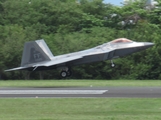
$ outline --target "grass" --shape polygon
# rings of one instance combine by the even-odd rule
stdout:
[[[160,120],[161,118],[161,104],[160,99],[147,99],[141,98],[143,99],[133,98],[115,98],[117,99],[111,98],[66,98],[60,99],[62,98],[50,99],[42,99],[37,98],[33,99],[23,99],[17,98],[19,99],[0,99],[0,120]]]
[[[9,80],[5,81],[0,81],[0,87],[60,87],[77,86],[91,86],[91,85],[96,87],[97,86],[136,86],[141,87],[146,86],[144,87],[151,86],[161,86],[161,80]]]
[[[99,98],[26,98],[28,99],[22,98],[0,98],[0,120],[161,120],[161,99],[157,98]],[[10,80],[8,81],[0,81],[0,87],[57,87],[80,86],[96,86],[94,87],[101,86],[138,86],[142,87],[151,86],[161,86],[161,80]]]

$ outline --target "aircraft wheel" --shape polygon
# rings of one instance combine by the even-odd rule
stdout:
[[[61,75],[62,78],[66,78],[68,74],[66,71],[61,71],[60,75]]]
[[[115,64],[111,64],[111,67],[114,68],[115,66]]]

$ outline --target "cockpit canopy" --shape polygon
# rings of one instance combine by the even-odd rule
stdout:
[[[126,38],[120,38],[116,39],[110,42],[111,43],[128,43],[133,42],[133,41]]]

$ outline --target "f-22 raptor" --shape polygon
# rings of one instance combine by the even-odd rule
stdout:
[[[34,41],[27,42],[25,43],[21,62],[21,66],[19,67],[6,70],[4,71],[23,70],[33,71],[40,70],[57,69],[61,69],[60,75],[64,78],[71,75],[71,67],[77,65],[88,63],[96,62],[100,61],[111,60],[112,67],[114,67],[115,66],[112,60],[116,58],[122,57],[139,51],[144,50],[154,45],[154,43],[148,42],[137,42],[124,38],[119,38],[114,40],[95,47],[85,50],[71,53],[62,55],[54,56],[43,39]]]

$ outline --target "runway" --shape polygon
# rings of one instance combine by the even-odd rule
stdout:
[[[101,98],[161,98],[161,87],[57,87],[49,88],[37,87],[33,88],[29,87],[22,87],[24,88],[18,87],[14,88],[8,87],[1,87],[0,90],[0,98],[98,98],[96,97]]]

